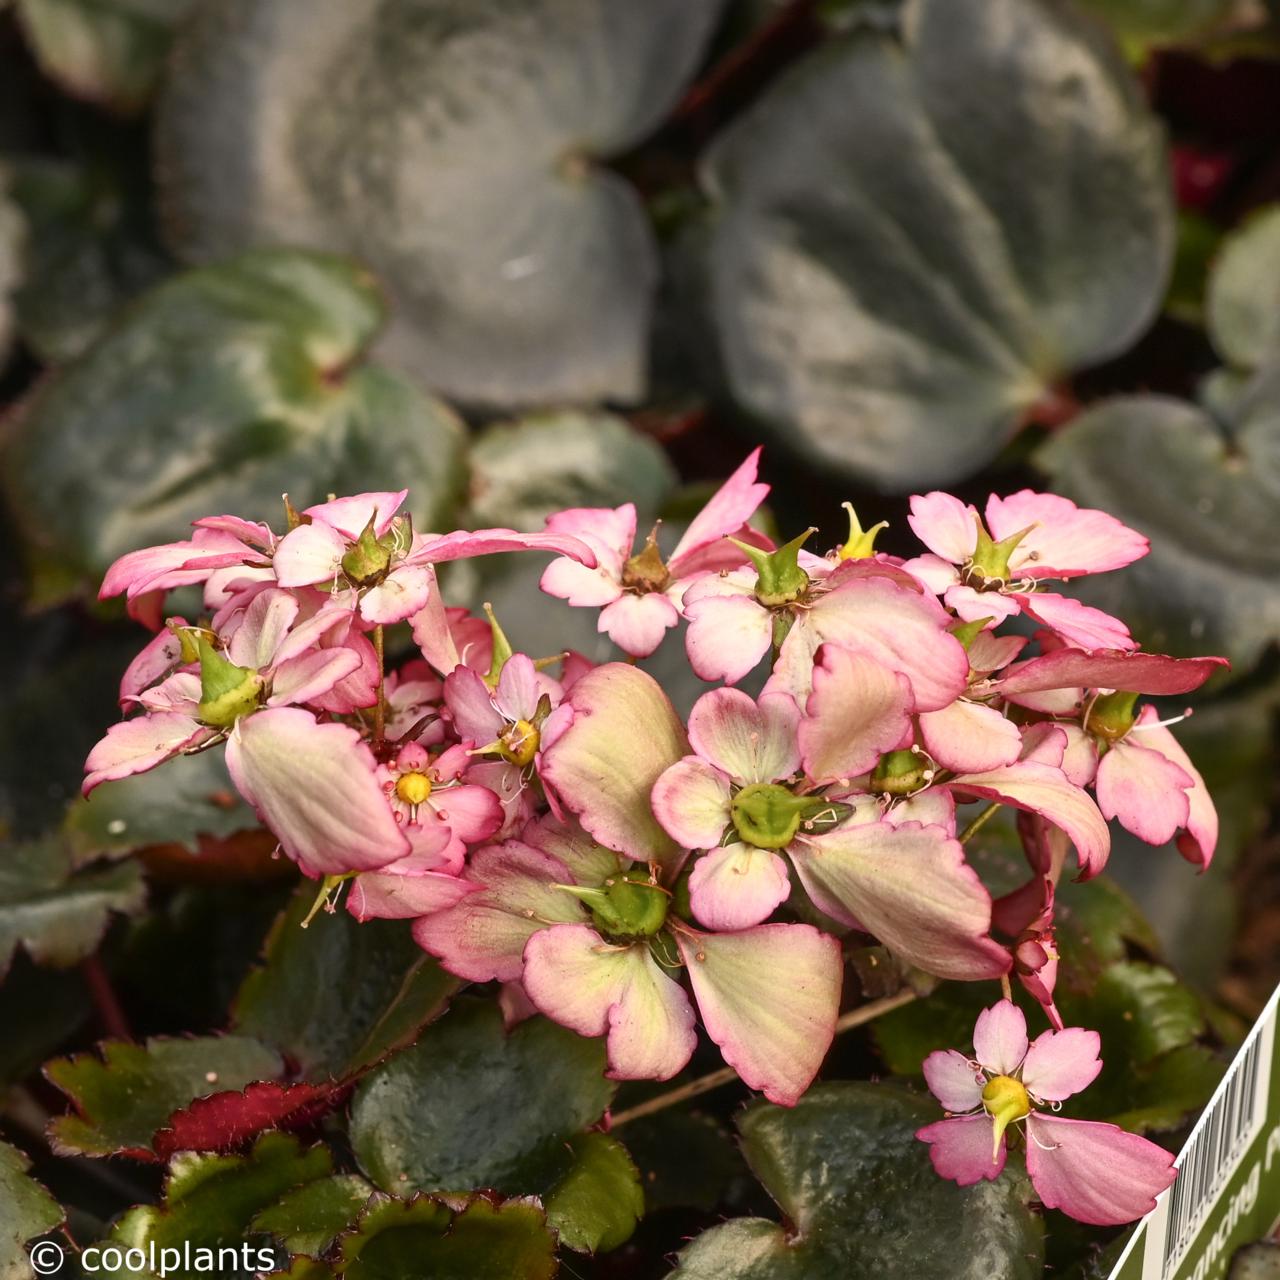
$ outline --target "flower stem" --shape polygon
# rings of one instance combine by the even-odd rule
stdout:
[[[959,837],[960,844],[965,844],[983,827],[1002,806],[999,802],[992,802],[979,812],[965,828]]]
[[[383,625],[379,624],[373,630],[373,640],[377,661],[378,672],[377,695],[374,723],[374,737],[375,747],[380,747],[384,741],[386,712],[385,685],[385,638]]]
[[[726,1067],[649,1099],[611,1117],[610,1130],[678,1104],[740,1079],[732,1067]],[[911,1002],[917,998],[916,992],[908,988],[891,996],[866,1003],[840,1017],[835,1024],[835,1034],[855,1028]]]
[[[134,1038],[126,1015],[99,955],[94,954],[82,962],[81,970],[102,1028],[112,1038],[130,1041]]]

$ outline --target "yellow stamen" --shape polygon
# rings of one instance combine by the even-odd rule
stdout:
[[[988,1081],[982,1092],[983,1106],[994,1122],[993,1131],[993,1162],[998,1158],[1000,1143],[1009,1125],[1027,1116],[1031,1110],[1030,1097],[1024,1085],[1013,1077],[1000,1075]]]
[[[540,745],[540,732],[536,725],[526,720],[519,720],[512,725],[501,735],[499,752],[504,758],[522,768],[526,767],[534,761]]]
[[[396,795],[405,804],[416,807],[424,803],[432,793],[432,785],[430,779],[422,772],[409,772],[401,775],[396,784]]]

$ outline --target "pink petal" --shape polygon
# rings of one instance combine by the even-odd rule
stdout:
[[[1007,1157],[1007,1145],[1003,1135],[993,1160],[993,1121],[985,1113],[975,1116],[955,1117],[936,1122],[917,1131],[915,1136],[930,1145],[930,1157],[937,1174],[962,1186],[970,1186],[984,1179],[993,1180],[1003,1171]]]
[[[680,619],[678,611],[666,596],[659,592],[638,595],[629,593],[621,595],[602,609],[598,622],[598,630],[606,635],[625,652],[634,657],[647,657],[657,649],[669,628],[676,626]]]
[[[722,848],[716,848],[696,861],[689,882],[690,898],[693,914],[702,925],[715,930],[745,929],[765,921],[791,893],[787,862],[770,851],[735,843]]]
[[[579,678],[560,707],[569,709],[571,721],[552,745],[543,744],[540,776],[553,787],[562,803],[598,842],[637,861],[666,863],[680,854],[651,811],[650,794],[661,772],[688,754],[688,744],[683,727],[664,691],[650,675],[624,663],[609,663]]]
[[[916,495],[911,498],[908,522],[918,538],[935,554],[955,564],[962,564],[971,558],[977,544],[977,514],[974,508],[943,492],[934,491],[924,495]]]
[[[1073,502],[1057,495],[1023,490],[1004,498],[992,494],[986,506],[986,523],[994,540],[1000,541],[1031,526],[1036,526],[1019,542],[1009,563],[1015,576],[1067,578],[1121,568],[1148,554],[1149,540],[1103,511],[1077,507]]]
[[[300,525],[284,536],[277,547],[273,561],[278,583],[282,587],[293,588],[332,581],[341,571],[341,562],[349,546],[340,533],[327,524],[317,522],[307,525]]]
[[[731,819],[731,792],[729,780],[717,769],[698,756],[689,756],[664,771],[655,783],[652,793],[652,809],[658,821],[675,842],[685,849],[711,849],[718,846]]]
[[[157,634],[129,664],[120,682],[119,699],[122,705],[132,699],[171,672],[181,662],[181,642],[173,631],[166,629]],[[177,618],[170,620],[182,626],[185,620]]]
[[[619,588],[625,563],[633,553],[637,527],[635,506],[630,502],[615,508],[574,508],[558,511],[546,519],[546,530],[551,533],[574,537],[589,546],[595,554],[601,578]],[[571,604],[584,604],[589,602],[570,599]]]
[[[757,447],[722,485],[688,526],[669,559],[668,565],[673,576],[679,577],[688,571],[688,562],[703,549],[728,536],[736,534],[753,516],[770,491],[770,485],[756,482],[761,447]]]
[[[239,624],[231,635],[227,647],[227,657],[235,664],[259,670],[269,666],[299,614],[299,601],[288,591],[277,588],[269,588],[256,594],[245,611]]]
[[[557,885],[574,882],[567,868],[558,859],[514,839],[473,852],[465,878],[480,888],[450,909],[419,920],[413,930],[418,946],[438,957],[447,970],[469,981],[515,981],[523,971],[523,950],[530,937],[550,923],[581,923],[586,915],[579,901]]]
[[[1082,878],[1094,876],[1105,866],[1110,850],[1110,836],[1105,820],[1092,800],[1079,788],[1072,785],[1060,769],[1045,764],[1024,760],[1002,768],[958,776],[946,784],[953,791],[1003,802],[1041,815],[1065,831],[1075,845]]]
[[[424,538],[420,546],[416,545],[409,559],[415,564],[436,564],[466,558],[516,551],[548,551],[567,556],[591,567],[596,564],[596,556],[587,543],[573,536],[550,533],[523,533],[509,529],[484,529],[473,531],[460,530],[449,534]]]
[[[1146,705],[1139,713],[1136,724],[1140,732],[1140,745],[1158,752],[1185,772],[1192,781],[1189,793],[1189,812],[1184,833],[1178,837],[1177,847],[1184,858],[1203,869],[1209,865],[1215,851],[1219,832],[1219,820],[1213,801],[1201,775],[1174,736],[1166,727],[1157,724],[1158,716],[1154,708]]]
[[[375,536],[381,537],[389,528],[408,495],[408,489],[395,492],[371,492],[343,497],[306,508],[303,514],[336,530],[351,541],[356,540],[373,519]]]
[[[212,530],[230,534],[242,542],[266,550],[272,549],[276,542],[275,536],[267,524],[247,520],[231,515],[208,516],[192,521],[194,528]]]
[[[402,565],[394,569],[383,582],[363,594],[360,600],[360,614],[365,621],[373,625],[389,625],[409,619],[421,611],[429,601],[434,585],[434,575],[429,568]]]
[[[959,573],[954,563],[935,555],[929,554],[905,561],[902,567],[935,595],[941,595],[951,588],[959,584]]]
[[[120,557],[108,568],[99,591],[99,599],[107,599],[125,592],[132,599],[150,591],[204,582],[213,566],[197,562],[209,560],[215,563],[228,557],[250,561],[261,561],[261,556],[246,546],[233,534],[215,530],[198,530],[193,539],[137,550]]]
[[[1147,1140],[1112,1125],[1033,1113],[1027,1120],[1027,1168],[1037,1195],[1047,1207],[1058,1208],[1080,1221],[1101,1226],[1118,1225],[1137,1220],[1154,1208],[1156,1196],[1174,1182],[1173,1156]]]
[[[800,762],[795,733],[800,715],[793,701],[787,696],[762,698],[758,703],[740,690],[725,688],[702,694],[689,715],[688,731],[691,744],[699,755],[739,783],[769,782],[788,777],[798,770]]]
[[[278,667],[273,673],[268,705],[308,704],[332,690],[338,683],[358,670],[361,665],[361,656],[354,650],[343,646],[329,649],[313,650]]]
[[[806,614],[800,615],[783,645],[784,654],[794,641],[814,652],[820,642],[833,643],[868,655],[908,677],[918,711],[937,710],[950,704],[968,687],[969,663],[963,645],[946,629],[952,620],[932,596],[915,592],[883,576],[841,578],[842,585],[817,598]],[[800,688],[790,689],[798,698],[810,692],[807,678]],[[805,640],[806,632],[817,639]]]
[[[695,1016],[681,987],[661,970],[645,943],[621,947],[605,942],[590,926],[563,924],[533,935],[526,946],[523,985],[531,1001],[546,1015],[584,1036],[607,1035],[608,1075],[616,1079],[670,1079],[687,1063],[696,1045]]]
[[[409,843],[398,827],[376,778],[374,756],[354,729],[338,723],[321,724],[307,711],[289,707],[269,709],[240,718],[227,742],[227,765],[237,788],[277,838],[285,852],[311,874],[325,875],[380,868],[411,851]]]
[[[468,845],[492,837],[503,824],[503,809],[498,797],[485,786],[464,784],[438,789],[432,795],[427,803],[440,820],[446,823],[457,838]]]
[[[1016,599],[999,591],[979,591],[967,585],[960,584],[948,589],[943,596],[944,602],[963,622],[975,622],[989,619],[988,626],[994,626],[1020,613],[1020,607]]]
[[[761,1090],[770,1101],[793,1106],[816,1076],[833,1038],[840,998],[843,964],[838,940],[804,924],[766,924],[739,932],[703,934],[682,930],[676,935],[704,1025],[727,1061],[751,1088]]]
[[[616,853],[597,843],[576,823],[561,822],[552,815],[546,814],[524,826],[520,839],[526,844],[559,860],[569,872],[570,882],[582,885],[599,885],[610,876],[615,875],[624,865]]]
[[[926,1057],[922,1065],[922,1071],[928,1088],[947,1111],[959,1113],[970,1111],[981,1104],[985,1079],[971,1061],[956,1050],[934,1051]],[[990,1136],[988,1132],[988,1149],[990,1145]]]
[[[504,664],[494,694],[493,701],[499,711],[508,721],[533,720],[542,694],[558,688],[544,679],[536,669],[532,660],[525,654],[519,653],[511,656]]]
[[[327,691],[322,693],[312,692],[309,701],[313,709],[328,711],[340,715],[349,715],[360,709],[372,707],[376,703],[377,693],[378,669],[376,654],[371,643],[363,634],[352,631],[342,644],[333,647],[356,653],[359,664],[350,674],[342,678]]]
[[[1015,635],[996,635],[988,628],[980,633],[969,643],[968,650],[971,669],[976,673],[987,674],[1006,668],[1028,644],[1027,637]]]
[[[1088,649],[1111,649],[1132,650],[1138,647],[1123,623],[1102,611],[1083,604],[1076,600],[1050,592],[1039,592],[1032,595],[1011,592],[1011,598],[1017,600],[1024,613],[1042,623],[1071,644]]]
[[[798,738],[806,775],[818,783],[854,777],[874,767],[881,754],[898,746],[909,732],[914,701],[908,678],[869,655],[830,643],[819,648],[812,676],[813,689],[807,700],[805,716],[799,727]]]
[[[1183,694],[1197,689],[1219,669],[1230,667],[1227,659],[1215,657],[1179,659],[1157,654],[1116,650],[1086,651],[1078,648],[1066,647],[1021,663],[1007,671],[995,684],[1002,696],[1020,693],[1085,687],[1122,690],[1153,695]]]
[[[1105,817],[1118,819],[1123,827],[1149,844],[1162,845],[1172,840],[1178,829],[1187,825],[1190,809],[1188,792],[1193,782],[1185,770],[1161,753],[1132,741],[1130,736],[1112,746],[1099,762],[1095,784],[1098,806]]]
[[[598,607],[610,604],[622,596],[622,587],[607,565],[602,563],[591,569],[574,560],[559,556],[544,569],[539,585],[542,591],[554,597],[562,599],[576,607]],[[601,554],[597,551],[598,561]]]
[[[976,1021],[973,1041],[976,1060],[990,1073],[997,1075],[1012,1075],[1023,1062],[1029,1048],[1024,1015],[1020,1009],[1009,1000],[1002,1000],[981,1012]]]
[[[685,604],[685,615],[689,622],[686,634],[686,646],[690,664],[700,679],[734,684],[757,666],[771,647],[773,631],[772,615],[751,596],[710,596]]]
[[[86,796],[102,782],[124,778],[153,768],[187,748],[213,736],[213,732],[189,716],[173,712],[158,712],[127,720],[112,726],[90,752],[85,762],[86,777],[81,790]]]
[[[945,788],[929,788],[912,796],[899,800],[884,813],[883,820],[891,825],[898,826],[913,822],[923,825],[940,827],[947,835],[954,835],[956,830],[955,798]]]
[[[1096,776],[1098,761],[1097,748],[1091,736],[1084,732],[1078,724],[1042,722],[1028,726],[1023,732],[1023,759],[1038,760],[1059,767],[1073,785],[1083,788],[1091,784]]]
[[[346,902],[347,911],[356,919],[363,922],[369,919],[412,919],[454,907],[469,895],[480,891],[478,886],[452,875],[430,872],[408,875],[379,872],[364,872],[356,877],[352,883]]]
[[[459,666],[447,675],[444,681],[444,696],[459,739],[477,746],[484,746],[493,741],[503,732],[505,725],[504,717],[494,704],[491,691],[479,673],[466,666]]]
[[[195,718],[201,696],[199,675],[190,670],[183,670],[172,673],[159,683],[144,691],[132,700],[151,712],[175,712],[187,717]]]
[[[1022,1065],[1022,1080],[1026,1088],[1038,1099],[1048,1102],[1062,1101],[1085,1089],[1101,1071],[1102,1063],[1098,1056],[1101,1042],[1098,1032],[1078,1027],[1057,1031],[1044,1031],[1030,1046]]]
[[[921,741],[930,756],[939,764],[949,769],[966,772],[997,768],[1014,763],[1022,751],[1022,738],[1017,726],[994,708],[962,699],[943,709],[922,714],[919,718]]]
[[[864,928],[909,963],[938,976],[968,980],[995,977],[1009,970],[1009,956],[990,938],[991,898],[974,871],[965,863],[962,846],[938,827],[873,822],[860,825],[845,825],[823,834],[798,838],[789,849],[799,877],[816,906],[837,920]]]

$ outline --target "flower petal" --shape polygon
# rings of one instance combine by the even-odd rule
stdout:
[[[647,657],[657,649],[668,629],[677,625],[680,620],[680,613],[667,597],[658,591],[644,594],[622,594],[602,609],[598,622],[598,630],[606,635],[625,652],[634,657]]]
[[[444,679],[444,697],[458,738],[475,746],[484,746],[494,741],[502,732],[505,726],[504,717],[495,705],[490,689],[480,674],[467,666],[457,666]]]
[[[818,650],[805,715],[799,726],[798,739],[806,776],[819,783],[851,778],[872,769],[882,753],[898,746],[910,730],[913,696],[908,679],[872,656],[833,644],[825,644]]]
[[[963,564],[972,556],[977,544],[978,523],[976,510],[949,494],[937,490],[924,495],[911,496],[908,522],[918,538],[935,554],[955,564]]]
[[[712,849],[718,846],[731,819],[731,792],[729,780],[721,772],[698,756],[688,756],[663,772],[655,783],[652,794],[652,809],[662,827],[681,847],[689,850]]]
[[[690,898],[693,914],[702,925],[715,930],[745,929],[763,922],[790,894],[790,882],[786,861],[769,850],[755,849],[740,842],[710,851],[695,863],[689,882]]]
[[[691,603],[686,602],[684,611],[689,623],[685,639],[690,666],[701,679],[735,684],[758,665],[770,648],[773,632],[772,615],[751,596],[741,595],[705,596]]]
[[[695,1016],[681,987],[661,970],[645,943],[620,947],[606,942],[590,926],[563,924],[531,936],[525,950],[524,988],[532,1001],[545,1015],[585,1036],[606,1035],[610,1079],[670,1079],[687,1063],[696,1045]]]
[[[1059,1031],[1045,1031],[1030,1045],[1022,1065],[1022,1082],[1035,1097],[1048,1102],[1062,1101],[1086,1088],[1099,1074],[1103,1064],[1098,1056],[1101,1044],[1098,1032],[1078,1027],[1072,1027]]]
[[[1189,794],[1189,812],[1185,830],[1177,839],[1178,850],[1185,859],[1202,869],[1208,866],[1215,852],[1219,831],[1219,820],[1214,803],[1201,775],[1173,734],[1165,727],[1158,724],[1158,715],[1154,707],[1146,706],[1139,712],[1136,723],[1141,735],[1141,745],[1158,752],[1183,770],[1192,779]]]
[[[994,708],[960,698],[948,708],[922,714],[919,718],[921,741],[931,757],[946,768],[963,772],[986,770],[1012,764],[1018,759],[1022,748],[1022,737],[1017,726]]]
[[[930,591],[937,595],[941,595],[961,581],[955,563],[935,555],[928,554],[905,561],[902,567]]]
[[[523,842],[559,860],[569,871],[571,881],[579,885],[600,886],[610,875],[616,875],[625,865],[615,852],[607,849],[592,839],[578,824],[562,822],[549,813],[525,825],[520,837]]]
[[[975,1116],[961,1116],[938,1121],[917,1131],[915,1136],[930,1145],[930,1158],[937,1173],[963,1187],[972,1185],[984,1179],[993,1180],[1003,1171],[1007,1157],[1007,1145],[1003,1135],[993,1158],[993,1121],[985,1113]]]
[[[1082,879],[1094,876],[1105,866],[1110,850],[1110,836],[1105,819],[1085,792],[1071,783],[1059,768],[1028,759],[1001,768],[957,776],[946,784],[950,790],[1000,801],[1041,815],[1067,833],[1076,848]]]
[[[1149,844],[1162,845],[1172,840],[1177,830],[1187,824],[1190,811],[1189,789],[1194,784],[1185,770],[1161,753],[1126,737],[1108,750],[1099,763],[1094,784],[1098,805],[1105,818],[1117,818],[1123,827]]]
[[[1023,1062],[1029,1048],[1025,1017],[1020,1009],[1009,1000],[1002,1000],[981,1012],[976,1021],[973,1040],[976,1059],[987,1072],[998,1075],[1012,1075]]]
[[[548,533],[571,536],[588,545],[595,553],[600,582],[610,582],[619,589],[625,563],[632,556],[637,526],[637,514],[634,504],[626,503],[616,508],[572,508],[558,511],[547,518],[545,526]],[[587,604],[587,601],[566,597],[572,605]],[[552,561],[553,566],[565,561]]]
[[[240,718],[228,740],[226,758],[234,784],[279,841],[285,852],[311,874],[326,875],[379,868],[410,852],[409,842],[398,827],[376,778],[374,756],[353,728],[337,723],[320,724],[308,711],[287,707],[268,709]]]
[[[187,748],[213,736],[213,732],[191,717],[176,712],[164,711],[136,717],[113,725],[89,753],[85,763],[86,776],[81,790],[86,796],[102,782],[124,778],[153,768]]]
[[[750,519],[770,492],[770,485],[756,482],[761,448],[756,447],[708,501],[687,527],[668,560],[668,566],[673,576],[680,577],[689,571],[689,564],[700,551],[726,537],[737,533]]]
[[[414,925],[414,938],[423,949],[438,957],[446,970],[469,981],[509,981],[521,977],[524,947],[532,935],[550,923],[582,923],[586,914],[579,900],[558,885],[573,882],[566,866],[548,854],[514,839],[474,851],[465,878],[480,888],[452,908],[423,918]]]
[[[960,1113],[970,1111],[981,1104],[984,1078],[971,1061],[955,1049],[931,1052],[923,1061],[922,1070],[928,1088],[947,1111]]]
[[[1084,687],[1122,690],[1152,695],[1170,695],[1191,692],[1203,685],[1218,669],[1229,667],[1229,662],[1221,657],[1175,658],[1159,654],[1116,650],[1097,650],[1090,652],[1076,647],[1064,647],[1013,666],[997,681],[995,687],[1004,696],[1020,693]]]
[[[1105,512],[1081,507],[1058,495],[1022,490],[1007,497],[990,496],[985,509],[987,527],[996,542],[1029,528],[1010,558],[1010,569],[1017,576],[1067,578],[1121,568],[1148,554],[1149,540]]]
[[[788,850],[802,883],[817,906],[838,920],[859,925],[908,962],[938,976],[968,980],[999,976],[1010,968],[1008,953],[990,938],[991,898],[975,872],[966,864],[962,847],[939,827],[873,822],[859,825],[844,825],[826,833],[798,838]]]
[[[1027,1169],[1037,1194],[1046,1207],[1057,1208],[1080,1221],[1099,1226],[1124,1224],[1139,1219],[1154,1208],[1156,1196],[1174,1182],[1173,1156],[1155,1144],[1112,1125],[1033,1113],[1027,1120]]]
[[[434,575],[428,567],[400,564],[381,583],[362,595],[359,606],[361,617],[368,623],[374,625],[390,625],[414,617],[428,604],[434,585]]]
[[[1010,597],[1019,603],[1024,613],[1042,623],[1071,644],[1080,646],[1088,650],[1099,649],[1135,650],[1137,646],[1125,625],[1109,614],[1068,597],[1049,592],[1038,592],[1034,594],[1010,593]]]
[[[409,919],[452,908],[469,895],[480,891],[480,887],[456,876],[432,872],[413,874],[395,874],[387,872],[363,872],[353,880],[346,902],[348,913],[361,922],[371,919]]]
[[[332,581],[341,571],[341,562],[347,550],[347,543],[341,534],[326,523],[315,522],[307,525],[300,525],[284,536],[277,547],[273,560],[277,581],[281,587],[294,588]]]
[[[333,689],[336,685],[359,669],[362,664],[361,655],[353,649],[343,646],[313,651],[284,663],[273,671],[269,706],[310,703]]]
[[[677,937],[705,1027],[727,1061],[750,1087],[761,1090],[770,1101],[789,1106],[795,1103],[816,1076],[833,1038],[841,991],[842,963],[839,940],[804,924],[769,924],[733,933],[697,934],[682,930]]]
[[[258,593],[249,604],[227,645],[227,658],[237,665],[259,670],[271,665],[287,634],[297,618],[300,608],[299,601],[291,592],[277,588],[269,588]]]
[[[589,566],[596,565],[596,555],[587,543],[576,537],[548,532],[538,533],[524,533],[511,529],[498,528],[472,531],[460,530],[448,534],[424,537],[420,543],[416,542],[409,559],[413,564],[436,564],[461,559],[515,551],[548,551],[567,556]]]
[[[786,696],[765,697],[758,702],[737,689],[723,688],[708,692],[698,699],[689,715],[688,730],[691,745],[700,756],[739,783],[769,782],[788,777],[798,769],[800,762],[795,733],[800,715],[793,700]]]
[[[347,540],[356,541],[372,519],[375,536],[380,537],[387,532],[408,495],[408,489],[395,492],[370,492],[342,497],[308,507],[303,514],[311,517],[313,523],[320,522],[344,535]]]
[[[624,663],[608,663],[589,672],[577,681],[558,710],[569,710],[568,725],[549,746],[545,736],[540,767],[542,779],[553,787],[564,807],[575,814],[585,829],[602,844],[637,861],[664,863],[679,858],[680,851],[654,817],[650,804],[650,792],[661,773],[688,753],[688,743],[681,723],[665,693],[652,676]]]

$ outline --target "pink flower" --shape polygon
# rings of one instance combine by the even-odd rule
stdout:
[[[477,754],[492,754],[524,770],[533,766],[540,752],[542,726],[561,699],[561,687],[555,680],[538,671],[528,655],[514,654],[505,661],[494,688],[473,668],[460,665],[444,678],[444,696],[456,735]]]
[[[668,560],[664,564],[652,534],[642,550],[635,554],[636,510],[632,503],[616,508],[581,508],[559,512],[547,519],[548,532],[572,536],[587,544],[595,554],[594,566],[563,556],[550,564],[541,578],[542,590],[577,607],[601,607],[598,629],[631,656],[646,657],[657,648],[667,630],[680,620],[680,604],[689,585],[710,571],[742,563],[745,555],[726,540],[731,535],[741,535],[770,488],[756,481],[760,448],[755,449],[692,521]]]
[[[964,1186],[996,1178],[1005,1166],[1010,1138],[1020,1134],[1025,1147],[1027,1171],[1041,1202],[1086,1223],[1117,1226],[1140,1218],[1154,1207],[1156,1196],[1174,1181],[1173,1156],[1153,1143],[1109,1124],[1068,1119],[1041,1111],[1046,1105],[1056,1112],[1060,1103],[1088,1086],[1101,1070],[1098,1033],[1078,1028],[1046,1031],[1028,1045],[1025,1018],[1007,999],[981,1012],[974,1030],[974,1060],[954,1050],[935,1052],[924,1061],[923,1070],[928,1087],[951,1115],[919,1130],[916,1136],[930,1145],[930,1156],[937,1173]]]
[[[1060,594],[1039,589],[1042,581],[1071,578],[1122,567],[1148,553],[1148,540],[1103,512],[1080,508],[1065,498],[1023,490],[1004,499],[992,494],[987,503],[985,525],[975,509],[942,492],[912,497],[909,523],[933,554],[910,561],[904,566],[967,622],[990,618],[994,624],[1023,612],[1084,649],[1136,649],[1125,625],[1106,614]]]

